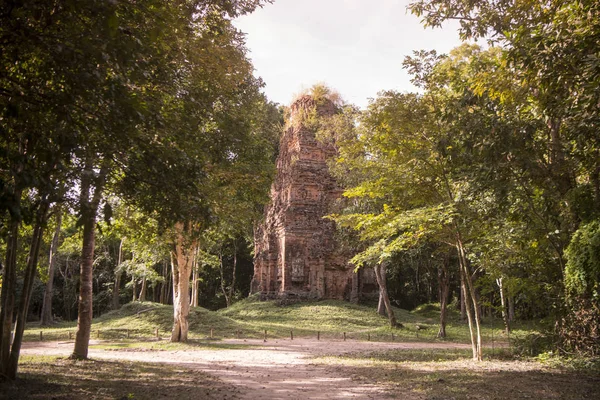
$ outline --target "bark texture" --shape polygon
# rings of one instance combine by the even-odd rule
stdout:
[[[447,309],[449,296],[450,283],[449,266],[449,255],[446,255],[442,263],[438,268],[438,283],[439,291],[440,313],[440,325],[437,337],[442,338],[446,338]]]
[[[192,237],[192,226],[188,223],[178,222],[175,226],[175,244],[174,249],[171,255],[172,265],[173,289],[174,320],[171,339],[172,342],[187,342],[189,326],[188,320],[190,305],[189,283],[196,251],[196,243]]]
[[[41,325],[46,326],[50,325],[54,322],[52,312],[53,287],[55,271],[56,260],[55,256],[59,245],[59,240],[62,223],[62,213],[59,209],[56,214],[56,227],[51,244],[49,256],[48,279],[45,290],[41,315]]]
[[[117,266],[117,271],[115,274],[115,282],[112,295],[112,309],[115,310],[120,308],[120,288],[123,271],[119,271],[119,267],[123,261],[123,245],[125,238],[121,238],[119,248]]]
[[[2,333],[0,343],[0,374],[8,377],[9,369],[9,363],[12,332],[12,327],[15,305],[16,275],[16,254],[18,243],[18,237],[19,221],[16,219],[12,219],[9,228],[9,233],[6,246],[7,247],[5,264],[3,270],[2,290],[1,301],[0,320],[2,324]]]
[[[459,260],[459,266],[463,283],[462,290],[465,300],[465,304],[467,319],[469,326],[473,355],[473,360],[482,361],[482,342],[480,322],[480,308],[472,278],[472,274],[470,269],[469,263],[461,237],[457,232],[456,244]]]
[[[387,290],[387,278],[386,267],[384,263],[375,266],[374,269],[377,282],[379,286],[380,292],[380,296],[382,297],[383,301],[390,325],[392,327],[398,326],[398,324],[390,302]]]
[[[499,288],[500,297],[501,301],[501,313],[503,320],[505,328],[505,333],[508,335],[510,332],[510,326],[509,317],[507,311],[505,296],[505,293],[503,285],[503,277],[502,279],[501,277],[496,279],[497,284]]]
[[[93,314],[93,267],[95,244],[95,230],[97,211],[100,203],[108,169],[108,165],[105,162],[96,176],[89,162],[82,175],[80,200],[81,216],[83,226],[81,259],[80,268],[80,284],[78,304],[78,319],[74,350],[71,357],[77,359],[87,359]]]
[[[44,228],[46,224],[48,214],[49,204],[47,200],[43,200],[38,211],[34,228],[30,250],[26,266],[25,273],[15,328],[14,336],[7,370],[3,372],[13,381],[16,377],[21,346],[29,308],[34,279],[37,271],[37,265],[40,247],[43,237]]]

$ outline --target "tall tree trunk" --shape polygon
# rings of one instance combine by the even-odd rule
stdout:
[[[143,277],[142,280],[142,285],[140,291],[139,298],[137,299],[141,302],[143,302],[146,300],[147,286],[147,281],[146,277]]]
[[[62,220],[62,210],[58,209],[56,213],[56,227],[51,244],[49,256],[48,279],[45,290],[41,315],[41,326],[47,326],[53,323],[52,309],[53,288],[56,260],[56,253],[58,249]]]
[[[190,303],[191,307],[198,307],[198,275],[198,266],[196,261],[195,260],[193,267],[192,288],[192,294],[191,301]]]
[[[376,278],[378,284],[382,295],[390,325],[392,327],[398,326],[389,298],[387,290],[386,273],[386,267],[384,262],[374,267]]]
[[[506,304],[503,285],[503,278],[501,277],[496,279],[496,282],[499,288],[500,297],[501,301],[501,313],[505,327],[505,331],[507,335],[510,333],[510,327],[508,315],[506,311]]]
[[[463,291],[464,292],[467,317],[471,339],[473,354],[473,360],[482,361],[482,343],[480,321],[479,306],[472,279],[469,265],[465,250],[459,233],[457,231],[457,240],[456,245],[458,253],[460,270],[465,283]]]
[[[117,265],[115,276],[115,281],[112,296],[112,309],[115,310],[120,308],[120,289],[121,281],[123,273],[119,268],[123,261],[123,245],[125,238],[121,238],[119,246]]]
[[[192,285],[192,295],[190,303],[191,307],[198,307],[198,299],[199,281],[198,258],[198,247],[196,250],[194,257],[192,269],[193,270]]]
[[[152,301],[156,303],[160,302],[159,301],[159,284],[160,283],[156,282],[152,285]]]
[[[169,270],[167,262],[163,262],[162,277],[163,275],[164,280],[161,284],[160,297],[159,302],[162,304],[167,304],[168,300],[168,293],[170,286],[168,270]]]
[[[510,322],[513,322],[515,319],[514,297],[514,296],[509,294],[508,297],[508,318]]]
[[[438,268],[438,280],[440,308],[440,327],[438,332],[437,337],[442,338],[446,337],[447,309],[449,292],[450,286],[450,278],[448,269],[450,257],[448,253],[444,258],[443,262]]]
[[[18,212],[10,212],[10,216],[6,246],[5,264],[3,270],[0,300],[0,374],[7,376],[9,365],[12,325],[15,309],[15,297],[17,280],[16,278],[17,266],[18,236],[21,219],[20,213]],[[22,161],[18,161],[15,166],[13,174],[15,190],[13,194],[14,203],[12,205],[12,210],[20,210],[21,206],[21,199],[23,192],[21,178],[24,169],[24,165]],[[28,144],[26,140],[19,140],[18,151],[21,158],[27,153],[26,148]]]
[[[226,301],[226,305],[227,309],[230,306],[231,302],[228,292],[226,288],[225,279],[224,268],[223,255],[223,251],[222,246],[219,253],[220,266],[221,288],[221,289]]]
[[[135,276],[132,276],[132,282],[131,280],[132,286],[132,300],[134,303],[137,299],[137,281]]]
[[[560,168],[562,163],[564,159],[564,155],[560,133],[561,122],[562,122],[560,118],[549,118],[547,122],[548,129],[550,134],[549,153],[549,163],[554,165]]]
[[[229,288],[229,306],[232,303],[235,290],[236,277],[237,263],[237,243],[236,239],[234,239],[233,244],[233,264],[232,277],[231,284]]]
[[[460,274],[460,312],[461,320],[464,321],[467,319],[466,308],[466,299],[465,295],[466,291],[465,282],[463,274]]]
[[[80,201],[81,217],[83,224],[82,247],[80,269],[80,288],[78,306],[78,321],[74,349],[71,358],[80,359],[87,359],[93,312],[93,267],[95,244],[95,230],[97,211],[100,203],[108,169],[108,162],[104,161],[97,176],[94,176],[93,166],[88,159],[81,180],[81,192]],[[89,193],[94,185],[93,195]]]
[[[32,241],[28,257],[17,317],[13,342],[9,361],[8,370],[4,372],[13,381],[16,377],[23,335],[26,323],[34,280],[37,269],[37,263],[44,230],[48,216],[49,203],[45,198],[41,204],[37,214],[36,222],[32,236]]]
[[[386,310],[384,300],[383,292],[380,289],[379,291],[377,311],[377,312],[379,315],[386,316]]]
[[[192,231],[192,224],[179,222],[175,226],[175,245],[174,254],[172,254],[172,269],[173,285],[174,321],[171,339],[172,342],[183,342],[187,341],[189,325],[188,320],[190,306],[189,291],[189,283],[196,247],[195,240],[191,239]]]
[[[0,320],[2,324],[2,331],[0,343],[0,374],[7,376],[9,371],[10,348],[12,340],[12,325],[15,305],[16,277],[16,255],[18,247],[18,242],[19,220],[15,218],[11,218],[6,247],[6,259],[3,272],[1,299]]]

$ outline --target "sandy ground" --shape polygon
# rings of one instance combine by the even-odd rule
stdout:
[[[245,344],[252,346],[246,349],[213,349],[174,351],[116,351],[91,348],[88,357],[96,359],[138,361],[157,363],[167,363],[193,369],[197,369],[217,377],[229,385],[236,388],[240,399],[372,399],[387,397],[385,389],[342,374],[334,368],[311,363],[311,357],[326,355],[337,355],[360,351],[374,351],[388,349],[428,349],[469,348],[469,345],[446,343],[394,343],[347,341],[318,341],[303,339],[294,340],[273,340],[265,343],[261,340],[226,340],[219,343]],[[25,342],[20,354],[55,355],[69,356],[73,349],[73,342]],[[91,345],[101,343],[97,341],[91,341]]]

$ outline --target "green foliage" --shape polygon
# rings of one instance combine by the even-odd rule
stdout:
[[[567,260],[565,272],[565,286],[570,295],[594,299],[596,302],[600,302],[600,221],[593,221],[580,227],[575,233],[570,243],[565,252]]]

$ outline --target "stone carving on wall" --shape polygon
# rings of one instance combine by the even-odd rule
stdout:
[[[265,208],[265,219],[255,230],[255,247],[254,270],[251,293],[260,293],[266,298],[289,297],[324,299],[344,299],[357,302],[363,290],[372,291],[372,281],[369,270],[356,273],[348,262],[352,255],[343,251],[335,239],[335,223],[322,217],[329,214],[332,203],[341,197],[342,191],[330,174],[326,162],[337,154],[335,147],[317,140],[313,131],[306,126],[302,117],[315,109],[319,116],[334,115],[335,107],[332,102],[322,101],[317,104],[312,97],[307,95],[300,98],[291,105],[290,121],[280,140],[280,152],[277,161],[277,174],[271,189],[271,201]]]

